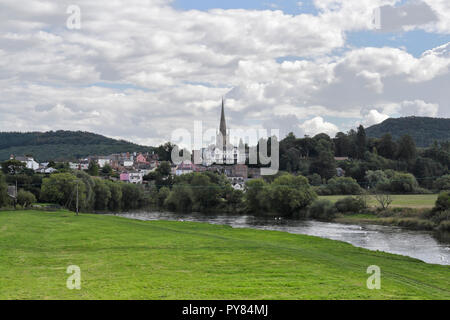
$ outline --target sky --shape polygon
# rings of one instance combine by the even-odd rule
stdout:
[[[204,129],[218,129],[222,96],[226,99],[227,127],[234,129],[279,129],[282,136],[293,131],[297,136],[312,135],[323,132],[333,136],[339,131],[345,132],[361,124],[367,127],[381,122],[390,117],[414,116],[450,117],[450,0],[281,0],[277,1],[195,0],[74,0],[48,1],[2,0],[0,4],[0,131],[84,130],[147,145],[157,145],[171,139],[173,132],[180,129],[193,130],[195,121],[202,120]]]

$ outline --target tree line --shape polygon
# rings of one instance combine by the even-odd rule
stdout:
[[[386,175],[393,176],[393,171],[398,172],[396,179],[404,179],[400,173],[413,175],[417,182],[416,190],[421,191],[418,187],[433,190],[441,188],[434,182],[440,178],[450,174],[450,141],[436,142],[427,148],[417,148],[414,141],[408,134],[395,141],[389,132],[380,138],[368,138],[362,125],[356,131],[351,129],[348,133],[338,132],[334,138],[322,133],[312,137],[297,138],[292,132],[284,139],[280,141],[280,170],[306,176],[312,185],[326,184],[336,176],[336,171],[338,167],[344,170],[346,177],[354,179],[362,187],[370,187],[367,175],[369,171],[384,171]]]

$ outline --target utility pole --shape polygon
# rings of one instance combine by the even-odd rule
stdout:
[[[78,185],[79,187],[79,183],[77,180],[76,195],[76,213],[77,217],[79,213],[79,192]]]

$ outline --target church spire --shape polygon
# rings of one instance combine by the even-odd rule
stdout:
[[[220,128],[220,132],[224,138],[227,134],[226,129],[226,123],[224,107],[224,99],[222,96],[222,108],[221,113]]]

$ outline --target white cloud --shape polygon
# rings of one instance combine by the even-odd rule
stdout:
[[[401,103],[401,109],[400,111],[403,116],[420,116],[433,117],[437,116],[439,109],[439,104],[427,103],[421,100],[415,100],[413,101],[405,101]]]
[[[439,18],[438,22],[424,28],[428,31],[433,32],[437,32],[445,34],[450,34],[450,2],[447,0],[422,0],[430,6]]]
[[[450,80],[450,44],[431,50],[416,58],[404,50],[393,48],[346,48],[345,31],[371,29],[372,9],[382,5],[394,5],[398,1],[378,0],[315,0],[320,12],[318,16],[303,14],[294,16],[278,11],[234,10],[176,11],[164,0],[97,1],[77,0],[82,12],[82,30],[66,29],[66,8],[71,1],[45,1],[3,0],[0,5],[0,125],[3,130],[18,130],[81,129],[134,140],[143,143],[156,144],[168,139],[172,131],[180,127],[190,129],[194,120],[202,119],[212,129],[218,126],[220,97],[226,95],[229,126],[242,128],[267,126],[275,119],[274,125],[313,135],[323,130],[332,135],[338,131],[337,126],[324,120],[327,115],[339,118],[375,122],[387,115],[427,115],[450,116],[447,106],[450,96],[447,87]],[[439,21],[432,27],[444,32],[447,23],[442,20],[448,1],[430,0],[428,4],[434,9],[440,8]],[[292,61],[276,62],[279,57],[297,57]]]
[[[369,111],[369,112],[365,117],[364,121],[361,123],[366,127],[368,127],[373,125],[378,124],[389,118],[389,115],[388,115],[381,113],[374,109],[373,109]]]
[[[325,133],[332,137],[336,136],[335,135],[339,130],[337,126],[329,122],[323,121],[325,120],[321,117],[316,117],[312,119],[306,121],[302,124],[298,126],[302,129],[303,129],[305,134],[311,136],[313,136],[320,133]]]

